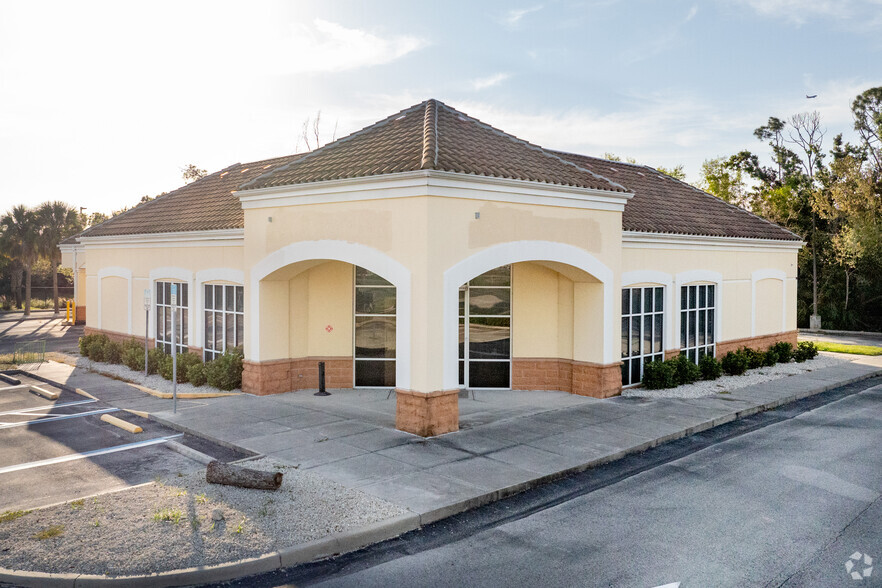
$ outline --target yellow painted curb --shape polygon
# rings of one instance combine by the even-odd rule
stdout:
[[[242,393],[234,392],[219,392],[215,393],[207,392],[192,392],[188,393],[180,392],[176,395],[180,399],[195,399],[216,398],[220,397],[240,395]],[[154,397],[165,399],[169,399],[173,398],[172,393],[164,392],[160,392],[131,382],[130,385]]]
[[[91,394],[79,388],[76,388],[75,391],[77,394],[90,398],[94,400],[99,400],[98,398]]]
[[[129,423],[123,420],[108,414],[103,414],[100,419],[101,420],[107,423],[118,427],[132,433],[140,433],[144,430],[139,426]]]
[[[44,388],[36,386],[30,386],[31,391],[32,391],[47,399],[52,400],[57,400],[60,395],[60,391],[56,391],[48,390]]]

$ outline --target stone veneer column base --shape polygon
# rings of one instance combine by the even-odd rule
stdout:
[[[741,347],[749,347],[760,350],[764,350],[778,342],[789,342],[796,348],[798,331],[791,331],[778,333],[725,341],[718,342],[716,345],[716,355],[718,358],[723,356],[730,351],[734,351]]]
[[[426,437],[439,435],[459,430],[458,389],[422,393],[408,390],[396,389],[396,428],[403,431]]]
[[[86,306],[75,306],[75,314],[74,321],[77,325],[86,323]]]
[[[574,394],[599,398],[605,398],[619,394],[621,390],[621,363],[605,365],[557,358],[514,358],[512,364],[512,388],[518,390],[558,390]]]
[[[318,362],[325,361],[326,388],[352,388],[354,384],[354,365],[351,357],[308,357],[306,358],[283,359],[260,362],[243,361],[243,369],[242,388],[243,392],[260,395],[277,394],[296,390],[317,389],[319,385],[318,376]]]

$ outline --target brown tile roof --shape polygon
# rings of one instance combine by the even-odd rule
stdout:
[[[686,183],[671,177],[647,166],[611,161],[599,158],[562,152],[554,152],[559,156],[595,173],[603,175],[626,186],[635,194],[625,205],[623,216],[623,230],[690,235],[755,238],[785,240],[802,240],[798,235],[774,223],[728,203]]]
[[[435,170],[531,181],[617,192],[628,192],[626,188],[539,147],[496,129],[435,100],[427,100],[312,152],[300,159],[262,175],[242,186],[242,190],[423,170]]]
[[[434,100],[428,100],[307,154],[299,154],[231,166],[136,207],[62,242],[70,244],[82,236],[125,235],[243,228],[243,209],[233,191],[387,174],[426,169],[532,181],[634,194],[624,208],[623,229],[627,231],[790,240],[801,240],[794,233],[648,167],[544,149],[507,134]]]
[[[289,163],[304,154],[297,154],[243,164],[237,163],[135,207],[100,224],[89,228],[75,237],[87,236],[92,237],[114,235],[141,234],[242,228],[244,224],[244,213],[238,198],[232,194],[240,185],[275,167]]]

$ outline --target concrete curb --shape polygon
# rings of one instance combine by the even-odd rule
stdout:
[[[622,458],[629,454],[642,452],[663,443],[691,435],[743,417],[773,409],[792,402],[882,375],[882,370],[868,367],[868,372],[850,378],[826,383],[704,421],[692,426],[598,458],[570,468],[498,489],[420,514],[413,513],[396,517],[254,558],[212,566],[185,569],[140,576],[109,577],[90,575],[58,574],[18,571],[0,568],[0,581],[28,587],[113,587],[154,586],[159,587],[176,586],[223,581],[267,572],[349,552],[396,537],[425,525],[502,499],[521,492]],[[179,425],[151,415],[152,419],[174,429],[230,447],[240,449]],[[184,446],[185,450],[196,451]]]
[[[201,464],[206,465],[215,459],[215,458],[175,441],[171,440],[165,443],[166,447],[175,452],[191,459]]]

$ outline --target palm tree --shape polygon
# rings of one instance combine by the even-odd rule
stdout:
[[[38,257],[38,244],[39,232],[34,211],[22,205],[18,205],[0,219],[0,238],[4,250],[12,257],[19,260],[24,267],[25,277],[25,316],[30,315],[31,291],[31,273],[32,267]]]
[[[40,254],[49,260],[52,270],[54,307],[55,314],[59,314],[58,277],[58,267],[61,263],[61,252],[58,247],[59,243],[64,239],[81,231],[82,227],[76,209],[61,201],[44,202],[36,211],[36,219],[40,230],[38,248]]]

